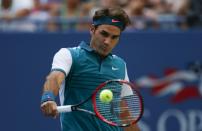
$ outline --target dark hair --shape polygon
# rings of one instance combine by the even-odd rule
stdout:
[[[118,7],[114,8],[104,8],[96,11],[93,17],[93,21],[101,18],[105,16],[106,16],[110,17],[115,18],[120,21],[124,23],[124,29],[123,27],[122,32],[126,27],[127,26],[131,24],[131,22],[129,18],[129,17],[124,10]]]

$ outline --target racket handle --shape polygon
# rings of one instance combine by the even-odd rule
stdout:
[[[72,107],[71,109],[72,105],[67,105],[65,106],[57,106],[57,110],[59,113],[70,112],[72,111]]]

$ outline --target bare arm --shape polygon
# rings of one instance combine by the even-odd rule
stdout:
[[[124,127],[124,131],[140,131],[140,130],[137,124],[134,124],[127,127]],[[123,119],[128,116],[130,116],[130,112],[127,110],[123,111],[121,114],[121,118],[123,118]],[[121,105],[121,107],[126,107],[125,101],[124,103],[122,100]]]
[[[65,78],[65,77],[64,73],[63,73],[59,71],[54,71],[52,72],[48,75],[44,84],[43,90],[43,94],[45,92],[51,92],[55,95],[53,96],[57,96],[59,92],[60,86]],[[57,105],[55,101],[49,100],[48,101],[42,102],[41,105],[41,109],[44,114],[44,115],[49,116],[56,117],[58,114],[57,109]]]
[[[125,126],[124,131],[140,131],[139,126],[138,128],[137,124],[135,124],[128,127],[126,127]]]
[[[64,73],[63,73],[60,71],[53,71],[47,76],[44,86],[43,91],[53,91],[55,96],[57,96],[59,92],[60,86],[62,83],[65,77]]]

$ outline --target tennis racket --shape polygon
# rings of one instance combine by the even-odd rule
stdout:
[[[133,84],[127,81],[123,80],[110,80],[103,83],[98,86],[90,97],[83,101],[78,104],[72,105],[58,106],[57,109],[58,112],[61,113],[76,111],[80,111],[88,113],[97,117],[103,121],[109,124],[109,125],[116,126],[124,127],[129,126],[138,122],[142,116],[143,112],[143,100],[140,94]],[[100,93],[106,89],[110,90],[113,94],[113,99],[109,102],[108,103],[100,101]],[[91,110],[85,109],[80,107],[90,100],[92,100],[91,104],[92,104],[93,109]]]

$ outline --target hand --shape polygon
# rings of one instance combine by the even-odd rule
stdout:
[[[45,101],[47,102],[43,102],[41,105],[41,109],[44,115],[46,116],[50,116],[56,118],[58,115],[57,106],[56,102],[52,101]]]
[[[132,125],[128,127],[126,127],[124,129],[124,131],[140,131],[139,127],[135,124],[136,125]]]

